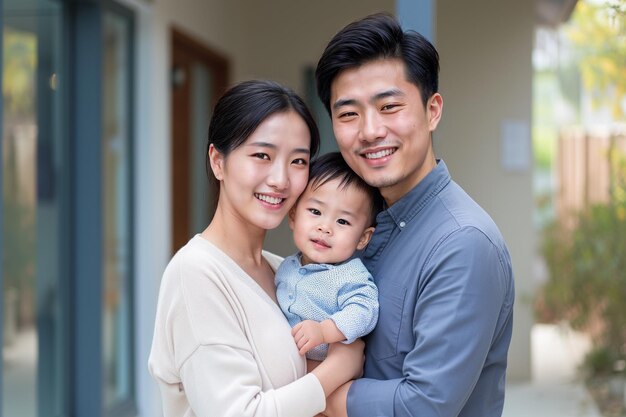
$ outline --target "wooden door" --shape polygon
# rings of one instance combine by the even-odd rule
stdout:
[[[172,30],[172,39],[171,101],[172,115],[171,159],[172,211],[172,253],[176,251],[182,246],[195,234],[201,232],[211,219],[214,202],[214,190],[207,178],[205,168],[207,134],[211,111],[217,100],[226,89],[229,65],[227,60],[201,43],[177,30]]]

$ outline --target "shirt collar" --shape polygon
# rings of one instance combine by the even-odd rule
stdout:
[[[304,269],[308,272],[313,272],[334,269],[336,266],[332,264],[319,263],[321,264],[311,263],[306,265],[302,265],[301,260],[302,253],[298,252],[296,256],[294,256],[292,261],[297,268]]]
[[[393,221],[398,227],[403,228],[415,217],[417,213],[431,201],[451,180],[450,174],[444,161],[439,159],[434,169],[429,173],[411,190],[390,207],[388,207],[377,216],[377,223]]]

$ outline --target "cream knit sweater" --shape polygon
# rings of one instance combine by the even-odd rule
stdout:
[[[149,360],[149,369],[161,389],[164,417],[311,417],[325,409],[325,397],[319,380],[313,374],[306,374],[305,360],[299,354],[290,332],[290,327],[279,308],[254,280],[223,252],[197,234],[173,257],[164,273],[160,289],[152,348]],[[263,253],[275,270],[282,259],[270,253]]]

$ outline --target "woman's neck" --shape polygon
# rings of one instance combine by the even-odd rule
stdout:
[[[262,252],[266,231],[243,221],[242,219],[224,211],[218,207],[210,224],[202,233],[202,237],[208,240],[224,252],[236,262],[241,265],[261,265],[263,262]]]

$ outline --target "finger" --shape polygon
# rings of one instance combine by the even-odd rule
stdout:
[[[296,343],[298,348],[301,349],[303,348],[305,344],[306,344],[304,339],[301,339]]]
[[[294,335],[299,331],[299,330],[302,326],[302,322],[298,323],[293,327],[291,332],[293,336]]]

